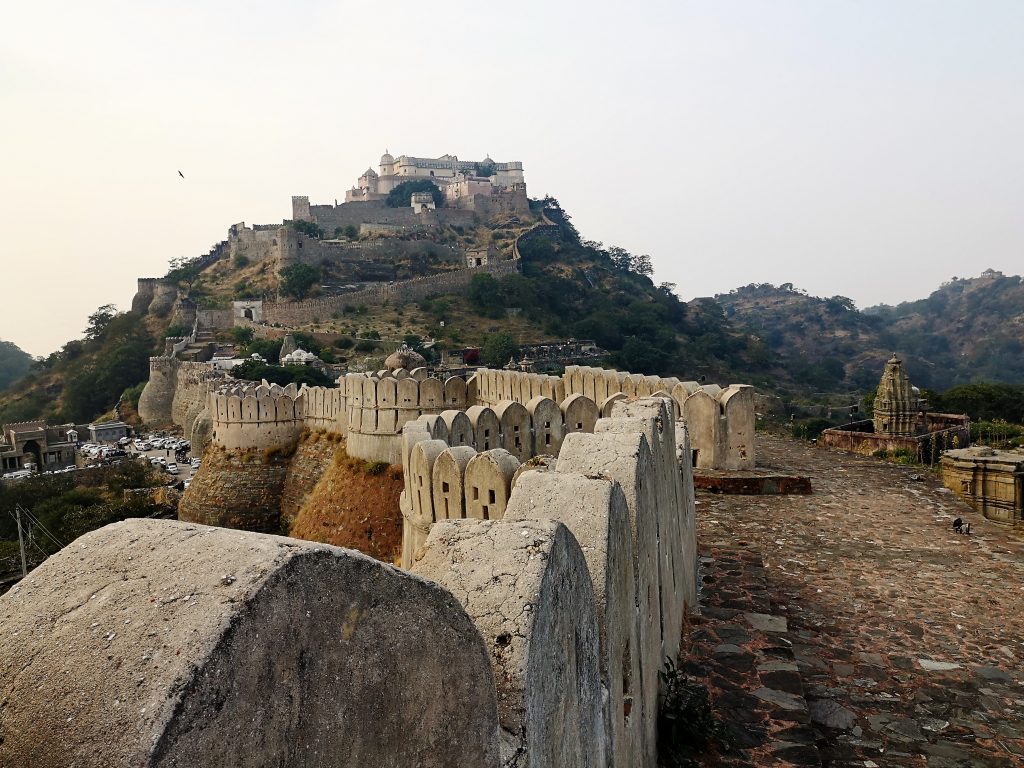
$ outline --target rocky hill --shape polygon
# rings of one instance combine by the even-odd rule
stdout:
[[[122,399],[122,414],[130,412],[148,375],[148,356],[164,352],[164,337],[188,334],[198,311],[227,313],[227,324],[205,333],[203,343],[236,344],[239,354],[258,352],[274,362],[285,332],[300,333],[306,347],[328,361],[359,370],[379,367],[384,356],[403,342],[414,344],[432,361],[444,349],[480,349],[479,362],[500,367],[524,345],[571,338],[591,340],[608,352],[603,364],[635,372],[720,381],[743,381],[787,397],[870,391],[893,350],[903,355],[915,383],[938,390],[977,379],[1024,383],[1024,282],[991,270],[974,279],[953,279],[923,300],[859,311],[845,296],[813,297],[791,285],[752,284],[712,298],[679,301],[672,284],[654,284],[650,257],[583,239],[556,200],[546,197],[513,216],[477,217],[464,224],[446,223],[402,235],[337,231],[332,239],[316,225],[301,221],[251,228],[232,226],[229,239],[200,258],[175,262],[165,278],[142,281],[132,311],[122,314],[104,306],[91,316],[83,339],[70,341],[0,395],[0,423],[40,418],[53,422],[85,422],[110,413]],[[286,307],[290,295],[324,311],[277,312],[281,319],[231,329],[231,301],[268,299]],[[473,271],[460,267],[474,253],[510,268]],[[351,280],[378,287],[339,294],[340,283]],[[344,296],[359,296],[383,289],[384,300],[345,302]],[[15,354],[14,371],[20,373],[28,357]],[[415,291],[396,290],[420,280]]]
[[[791,285],[754,284],[714,297],[734,324],[759,338],[778,359],[793,379],[806,381],[824,391],[863,390],[874,386],[885,359],[895,350],[904,357],[915,384],[939,390],[978,380],[1024,383],[1024,280],[990,270],[975,278],[954,278],[923,300],[858,310],[850,299],[840,296],[825,298],[811,296]]]

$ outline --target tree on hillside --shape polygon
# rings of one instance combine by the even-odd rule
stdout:
[[[411,205],[411,197],[414,192],[429,192],[433,197],[434,202],[437,207],[442,207],[444,200],[444,194],[435,184],[427,179],[421,179],[412,181],[402,182],[389,192],[385,202],[388,207],[397,208],[407,207]]]
[[[504,330],[485,337],[481,350],[481,357],[484,364],[493,367],[499,367],[504,365],[512,358],[518,355],[519,349],[512,335]]]
[[[483,316],[497,319],[504,316],[505,304],[499,288],[498,280],[488,273],[474,274],[467,289],[467,295],[473,309]]]
[[[108,304],[100,307],[88,317],[88,325],[84,332],[85,338],[89,341],[94,341],[99,338],[117,315],[116,305]]]
[[[280,269],[281,291],[285,294],[301,300],[307,296],[314,285],[318,282],[320,275],[318,270],[308,265],[297,263]]]
[[[289,226],[298,231],[310,237],[317,239],[322,239],[325,234],[324,230],[318,225],[313,222],[302,220],[294,220],[289,222]]]
[[[249,360],[231,369],[231,374],[234,378],[255,381],[267,380],[268,382],[286,386],[292,382],[298,385],[305,384],[312,386],[335,386],[335,382],[328,376],[317,368],[301,365],[289,365],[283,366],[271,365],[255,360]]]
[[[190,293],[195,282],[202,271],[199,257],[190,258],[178,257],[170,261],[170,268],[165,278],[180,284],[184,284],[188,292]]]
[[[90,326],[86,332],[87,338],[78,357],[66,363],[63,418],[70,421],[80,422],[93,419],[112,408],[125,390],[147,380],[149,373],[149,358],[153,350],[154,341],[140,316],[132,312],[117,314],[111,305],[105,305],[90,316]]]

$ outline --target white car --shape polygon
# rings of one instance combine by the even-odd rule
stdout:
[[[165,468],[167,472],[173,475],[178,475],[179,471],[177,464],[172,462],[166,465]]]

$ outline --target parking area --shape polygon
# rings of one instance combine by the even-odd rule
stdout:
[[[120,440],[116,443],[84,444],[78,449],[83,466],[114,462],[122,458],[144,457],[154,465],[161,468],[167,476],[167,485],[182,482],[187,486],[198,467],[199,460],[193,458],[190,443],[179,436],[155,434],[148,434]]]

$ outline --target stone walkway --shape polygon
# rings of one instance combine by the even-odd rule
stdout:
[[[1024,765],[1024,541],[1011,531],[986,521],[945,491],[930,472],[828,450],[805,443],[769,437],[760,439],[758,463],[772,469],[810,475],[815,492],[808,496],[725,496],[698,494],[698,536],[708,573],[724,558],[732,558],[734,575],[763,566],[768,605],[762,601],[755,612],[787,618],[785,640],[790,643],[813,738],[824,766],[1010,767]],[[804,738],[787,738],[774,710],[758,706],[728,716],[752,719],[761,725],[762,743],[732,756],[729,765],[813,765],[813,755],[802,749],[787,756],[778,752],[780,741],[803,746]],[[693,646],[696,664],[713,662],[716,645],[740,646],[739,666],[768,664],[762,639],[720,632],[723,621],[736,625],[736,616],[708,615],[707,610],[694,631],[711,631]],[[705,581],[704,605],[721,608],[723,598],[720,580]],[[749,694],[752,685],[792,693],[796,681],[767,686],[759,670],[758,679],[741,682]],[[958,515],[973,526],[970,537],[953,534],[950,522]],[[742,598],[743,590],[730,590],[724,599]],[[779,672],[791,670],[781,652]],[[718,692],[715,705],[725,714]],[[807,736],[796,728],[788,736]]]

